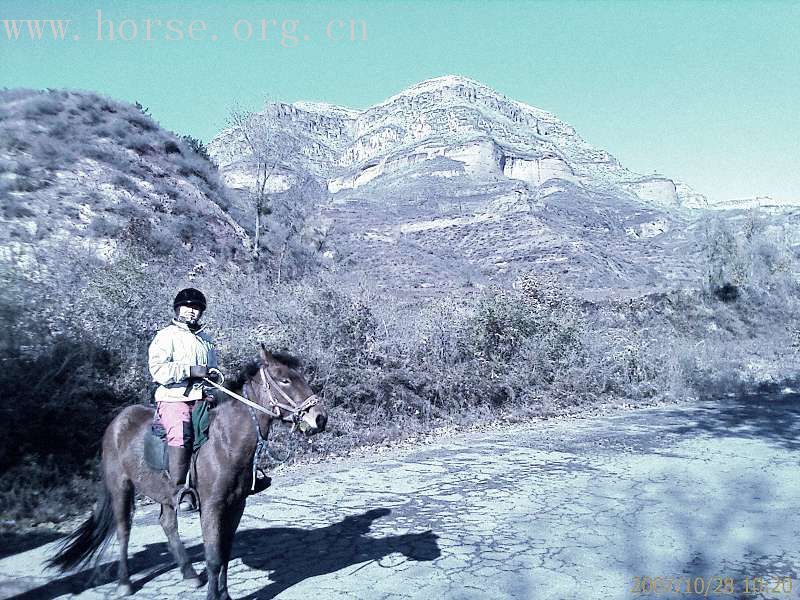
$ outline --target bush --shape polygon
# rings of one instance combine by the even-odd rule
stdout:
[[[92,236],[99,238],[103,237],[112,238],[118,235],[124,228],[122,225],[113,222],[104,216],[102,215],[96,215],[91,221],[87,229]]]
[[[719,216],[706,231],[704,253],[705,283],[707,292],[722,301],[731,302],[738,299],[742,292],[759,297],[774,293],[784,293],[796,287],[796,259],[782,224],[771,225],[755,208],[749,213],[741,231],[735,231],[727,220]]]
[[[185,135],[181,138],[193,152],[209,162],[211,161],[207,146],[199,139],[189,135]]]
[[[83,149],[84,156],[102,162],[113,164],[115,160],[114,155],[109,151],[101,147],[85,146]]]
[[[149,248],[158,256],[169,256],[179,249],[180,245],[178,239],[168,231],[155,230],[157,231],[152,231],[146,241]]]
[[[4,263],[0,272],[0,323],[0,348],[5,359],[0,375],[0,389],[13,391],[13,402],[4,403],[0,408],[0,513],[6,517],[60,518],[81,508],[85,501],[85,485],[92,476],[101,436],[110,414],[126,402],[119,395],[125,388],[119,377],[121,360],[110,335],[99,343],[89,331],[81,327],[82,311],[75,303],[75,295],[83,288],[58,290],[59,303],[41,302],[42,298],[55,297],[60,281],[45,280],[39,284],[22,278],[12,265]],[[70,260],[67,264],[77,273],[83,268]],[[54,257],[50,264],[53,269],[61,257]],[[117,336],[124,330],[111,327]],[[91,268],[90,260],[82,263]]]
[[[33,217],[37,214],[25,205],[19,198],[8,195],[3,204],[3,214],[6,219],[17,219],[22,218]],[[3,185],[7,185],[0,180],[0,194],[3,190]],[[8,186],[8,190],[12,189],[16,186]]]
[[[143,131],[150,132],[157,130],[158,127],[149,116],[142,114],[132,114],[127,117],[128,123]]]
[[[151,143],[151,139],[149,137],[138,134],[134,134],[129,136],[124,142],[125,147],[134,150],[139,156],[150,154],[152,154],[155,150]]]
[[[140,193],[137,184],[129,177],[123,174],[116,174],[112,180],[112,184],[118,187],[126,190],[134,194]]]
[[[49,94],[30,99],[25,105],[23,112],[24,118],[32,119],[36,119],[43,116],[51,116],[56,115],[64,110],[64,106],[62,102],[53,97]]]

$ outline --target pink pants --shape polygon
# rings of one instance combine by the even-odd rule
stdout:
[[[157,413],[162,425],[166,431],[167,445],[177,447],[192,447],[193,439],[193,431],[192,427],[191,416],[195,403],[193,400],[188,402],[157,402]]]

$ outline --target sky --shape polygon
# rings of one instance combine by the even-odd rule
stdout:
[[[321,2],[193,1],[189,2],[103,1],[44,2],[0,0],[0,87],[63,88],[92,90],[124,101],[140,101],[165,128],[209,141],[224,125],[232,106],[257,109],[266,101],[323,101],[355,108],[366,108],[424,79],[453,73],[475,79],[514,99],[546,110],[572,125],[590,144],[610,151],[625,167],[644,174],[656,172],[684,181],[713,201],[766,195],[779,200],[800,200],[800,1],[564,1],[484,0],[395,2],[387,0]],[[9,19],[68,19],[63,40],[54,40],[48,23],[41,39],[31,40],[25,24],[17,39],[9,39]]]

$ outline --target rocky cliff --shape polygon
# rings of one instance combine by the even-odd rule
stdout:
[[[424,81],[370,108],[360,111],[319,103],[300,102],[272,105],[259,115],[264,123],[282,130],[296,140],[294,165],[325,180],[331,194],[379,182],[380,177],[440,157],[452,159],[461,164],[465,173],[477,180],[514,179],[536,188],[555,178],[580,184],[590,190],[614,191],[628,195],[649,205],[667,207],[703,205],[704,199],[687,187],[662,176],[645,177],[627,170],[609,152],[592,147],[577,134],[574,128],[548,112],[508,98],[480,83],[463,77],[445,76]],[[210,152],[230,180],[245,186],[248,170],[246,146],[238,133],[227,128],[210,143]],[[289,177],[282,186],[290,185]]]

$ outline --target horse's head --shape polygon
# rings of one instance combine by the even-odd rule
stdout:
[[[299,370],[299,364],[281,355],[275,356],[261,346],[259,372],[254,376],[260,385],[252,386],[258,389],[262,405],[273,410],[275,416],[283,421],[291,423],[307,436],[323,432],[327,423],[327,414],[320,399],[315,395]]]

